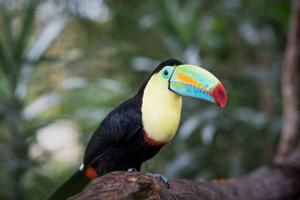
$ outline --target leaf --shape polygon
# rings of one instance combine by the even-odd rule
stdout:
[[[36,10],[38,5],[39,5],[39,0],[31,0],[25,11],[25,17],[23,18],[21,31],[19,37],[18,37],[15,45],[14,46],[14,56],[16,60],[17,63],[20,63],[22,61],[23,55],[26,49],[26,46],[29,41],[29,37],[31,32],[33,28],[34,19]]]

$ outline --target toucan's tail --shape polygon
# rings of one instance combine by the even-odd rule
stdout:
[[[82,191],[85,186],[91,181],[84,176],[84,172],[80,170],[77,170],[67,181],[54,192],[48,200],[65,200],[74,195]]]

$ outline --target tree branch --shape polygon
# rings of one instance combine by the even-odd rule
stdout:
[[[300,148],[289,156],[283,163],[259,168],[250,174],[237,180],[208,182],[203,180],[198,180],[194,181],[181,179],[173,180],[169,180],[170,188],[168,188],[159,180],[140,173],[122,172],[113,172],[96,179],[87,187],[85,191],[71,198],[71,200],[108,199],[112,200],[129,199],[178,199],[219,200],[283,200],[294,200],[300,196]]]

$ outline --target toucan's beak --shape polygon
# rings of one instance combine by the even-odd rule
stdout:
[[[203,99],[216,104],[221,107],[225,107],[227,100],[227,96],[226,91],[221,82],[212,74],[206,70],[200,67],[192,65],[180,65],[175,67],[172,75],[169,80],[169,89],[179,94],[184,96],[188,96],[196,98]]]

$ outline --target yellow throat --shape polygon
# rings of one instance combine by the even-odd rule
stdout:
[[[142,112],[142,118],[144,129],[149,137],[155,141],[160,142],[169,142],[175,135],[180,121],[182,102],[181,96],[173,92],[168,89],[168,80],[161,77],[159,73],[152,75],[145,88],[143,97],[141,110]]]

